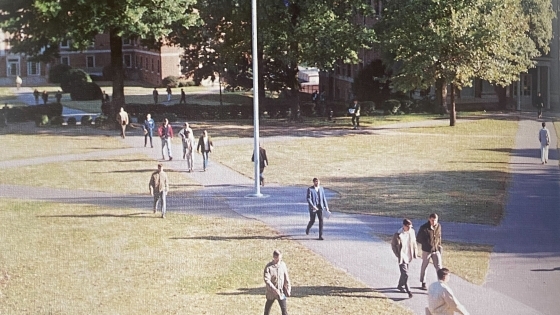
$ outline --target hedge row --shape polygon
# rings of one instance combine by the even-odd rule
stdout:
[[[40,105],[21,107],[15,107],[7,109],[2,109],[6,111],[6,113],[8,122],[15,122],[36,121],[40,117],[44,115],[50,117],[61,116],[63,108],[61,104],[57,103],[49,103],[45,105]]]

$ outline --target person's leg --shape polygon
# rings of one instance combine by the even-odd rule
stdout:
[[[307,226],[306,230],[306,234],[308,235],[310,230],[313,225],[315,221],[316,212],[313,212],[310,208],[309,212],[310,216],[310,219]]]
[[[360,118],[360,116],[356,116],[356,127],[359,127],[360,126],[359,122]]]
[[[442,263],[442,259],[441,254],[438,250],[438,252],[432,254],[431,256],[433,264],[436,270],[436,271],[443,268]]]
[[[184,143],[183,146],[183,159],[186,159],[187,149],[187,147],[185,147]]]
[[[205,171],[208,165],[209,152],[208,151],[204,151],[202,152],[203,160],[203,168]]]
[[[164,150],[166,146],[166,142],[165,138],[161,138],[161,146],[162,158],[165,159],[165,155],[164,152],[165,152]]]
[[[166,192],[164,191],[162,191],[161,194],[162,211],[162,217],[165,218],[166,210]]]
[[[186,149],[185,153],[185,157],[187,164],[187,168],[189,171],[191,170],[193,165],[192,164],[192,152],[190,150]]]
[[[149,136],[151,148],[153,148],[153,139],[152,141],[153,135],[152,130],[149,130],[148,134]]]
[[[323,233],[323,210],[321,209],[316,212],[319,220],[319,239],[322,239]]]
[[[422,261],[420,277],[420,282],[423,284],[427,283],[426,282],[426,276],[425,272],[427,267],[429,263],[430,255],[430,253],[423,251],[422,252]]]
[[[167,140],[166,138],[167,146],[168,156],[170,160],[173,158],[172,156],[171,139],[172,138],[168,138]]]
[[[288,315],[287,308],[287,300],[285,299],[278,299],[278,300],[281,310],[282,315]]]
[[[153,213],[156,213],[159,199],[159,194],[158,192],[154,192],[153,197]]]
[[[271,307],[273,304],[275,300],[271,300],[267,299],[265,304],[264,315],[269,315]]]
[[[145,148],[147,145],[148,134],[147,132],[144,136],[144,141],[145,139],[144,144]]]
[[[545,159],[545,154],[546,146],[541,144],[541,149],[540,147],[541,155],[541,161],[544,165]]]
[[[352,125],[355,126],[356,120],[356,116],[354,115],[352,115]]]

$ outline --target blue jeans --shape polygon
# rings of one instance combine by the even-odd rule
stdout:
[[[162,192],[154,192],[154,196],[153,209],[155,211],[157,211],[158,205],[159,202],[161,205],[161,209],[162,215],[165,215],[166,211],[166,194],[168,194],[164,191],[160,191]]]
[[[208,164],[209,155],[209,151],[202,151],[203,162],[203,166],[204,170],[207,168]]]
[[[153,134],[153,130],[151,129],[147,129],[147,132],[144,137],[145,137],[145,146],[147,145],[147,141],[148,137],[150,140],[150,144],[152,148],[153,146],[153,141],[152,143]]]
[[[165,158],[164,150],[167,145],[168,158],[172,158],[171,142],[171,138],[161,138],[162,142],[162,156],[164,160]]]

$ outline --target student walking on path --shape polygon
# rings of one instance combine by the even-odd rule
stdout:
[[[397,288],[400,292],[406,292],[410,298],[413,296],[410,290],[407,282],[408,280],[408,266],[413,259],[418,258],[418,249],[414,230],[411,221],[405,218],[403,221],[403,225],[393,236],[391,244],[393,252],[398,260],[400,276]]]
[[[282,315],[288,315],[286,297],[291,296],[291,284],[286,264],[282,260],[282,253],[278,250],[274,250],[273,255],[273,260],[267,264],[264,270],[264,280],[266,287],[266,300],[264,312],[264,315],[269,315],[273,303],[277,300],[280,306]]]
[[[208,167],[209,153],[211,153],[213,149],[213,144],[211,139],[208,135],[207,130],[204,130],[202,135],[199,138],[197,147],[197,151],[198,153],[202,153],[203,161],[203,172],[204,170],[205,172]]]
[[[266,166],[268,166],[268,161],[266,153],[266,150],[261,146],[263,145],[259,145],[259,166],[260,172],[259,170],[260,176],[260,185],[264,187],[265,182],[264,181],[264,177],[263,173]],[[254,162],[254,153],[252,157],[252,162]]]
[[[144,140],[144,147],[148,146],[147,145],[147,140],[149,137],[151,149],[152,147],[153,149],[153,132],[155,128],[155,123],[153,119],[151,118],[151,114],[147,114],[146,118],[143,124]]]
[[[460,303],[447,283],[450,277],[450,271],[446,268],[442,268],[437,271],[438,281],[430,285],[428,292],[428,307],[426,311],[427,315],[452,315],[456,313],[465,315],[469,315],[469,313],[464,306]]]
[[[181,138],[183,146],[183,159],[186,159],[188,172],[192,172],[194,167],[193,163],[193,159],[194,143],[195,141],[192,129],[190,128],[188,122],[184,122],[184,128],[178,133]]]
[[[539,134],[539,141],[541,145],[540,149],[541,155],[541,160],[542,164],[548,163],[548,154],[550,141],[550,137],[548,129],[546,128],[546,124],[544,121],[542,124],[542,129],[540,129]]]
[[[120,126],[121,130],[121,138],[123,138],[123,140],[126,136],[126,128],[129,123],[129,118],[128,113],[123,109],[125,108],[121,107],[120,111],[117,115],[116,119]]]
[[[170,162],[173,159],[171,146],[171,142],[173,137],[173,130],[167,118],[165,118],[163,123],[158,129],[158,134],[161,139],[162,145],[162,159],[165,160],[165,148],[167,148],[167,151]]]
[[[421,244],[422,252],[422,263],[420,276],[421,288],[423,290],[427,290],[426,283],[426,269],[431,258],[436,271],[442,268],[442,259],[441,252],[442,248],[441,243],[441,224],[438,223],[438,215],[435,213],[431,213],[428,221],[420,227],[417,237],[417,241]]]
[[[313,178],[313,185],[307,189],[307,200],[310,219],[307,226],[306,231],[306,235],[309,235],[310,229],[314,225],[316,216],[319,220],[319,240],[324,240],[323,235],[323,210],[325,210],[326,214],[330,213],[328,207],[328,205],[324,190],[322,186],[320,186],[320,182],[318,178]]]

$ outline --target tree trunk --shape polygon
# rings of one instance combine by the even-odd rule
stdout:
[[[438,110],[441,115],[449,113],[449,111],[447,105],[447,85],[444,79],[438,79],[436,82],[436,105]]]
[[[451,85],[450,91],[451,95],[451,102],[450,121],[450,126],[455,126],[456,122],[456,112],[455,93],[455,87],[452,83]]]
[[[116,114],[120,108],[125,105],[124,88],[124,70],[123,63],[122,40],[121,36],[118,35],[118,31],[115,27],[110,30],[111,65],[113,93],[111,107],[116,116]]]

